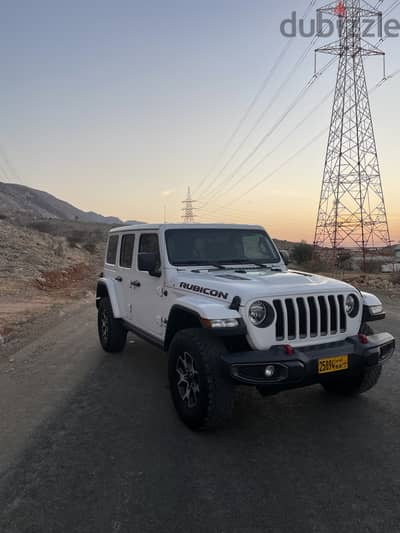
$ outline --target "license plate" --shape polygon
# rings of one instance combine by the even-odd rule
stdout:
[[[327,358],[322,358],[318,360],[318,373],[321,374],[330,373],[348,369],[349,364],[348,363],[348,355],[339,356]]]

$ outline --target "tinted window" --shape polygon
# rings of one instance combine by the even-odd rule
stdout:
[[[139,249],[139,253],[158,253],[159,251],[158,239],[158,235],[156,234],[142,234],[141,236]]]
[[[263,230],[243,229],[202,229],[187,229],[167,230],[166,235],[166,241],[169,260],[171,264],[176,266],[193,265],[209,265],[214,263],[229,264],[243,264],[255,262],[264,264],[280,262],[280,258],[271,240]]]
[[[111,235],[109,239],[107,252],[106,261],[109,264],[115,265],[116,261],[117,252],[119,236],[117,235]]]
[[[123,235],[121,242],[120,261],[120,266],[126,268],[132,268],[132,263],[134,243],[135,238],[134,234],[129,234],[127,235]]]
[[[140,238],[139,249],[139,254],[154,253],[158,255],[159,268],[161,268],[161,263],[159,249],[159,243],[157,234],[142,234]]]

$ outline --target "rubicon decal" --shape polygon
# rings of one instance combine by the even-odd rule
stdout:
[[[221,298],[227,300],[229,296],[229,293],[225,293],[225,292],[199,286],[183,282],[180,283],[180,288],[181,288],[205,295],[210,296]]]

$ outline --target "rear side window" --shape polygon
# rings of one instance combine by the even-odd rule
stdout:
[[[120,262],[120,266],[126,268],[132,268],[133,253],[135,238],[135,234],[128,234],[123,236],[121,241]]]
[[[107,251],[106,262],[108,264],[114,265],[116,264],[116,260],[118,244],[119,236],[117,235],[113,235],[109,238]]]

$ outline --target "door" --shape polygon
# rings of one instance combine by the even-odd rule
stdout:
[[[139,235],[138,252],[136,256],[132,281],[131,299],[133,307],[133,321],[135,326],[147,333],[160,339],[164,337],[165,326],[164,321],[167,303],[164,294],[164,277],[161,266],[161,259],[158,234],[156,233],[144,232]],[[138,261],[138,255],[142,253],[157,253],[160,260],[160,276],[158,277],[151,275],[146,271],[139,270]]]
[[[121,240],[118,267],[118,276],[115,278],[117,282],[118,298],[122,316],[127,322],[132,322],[132,307],[130,299],[131,289],[131,282],[133,274],[133,261],[135,241],[135,233],[127,233],[122,235]]]

